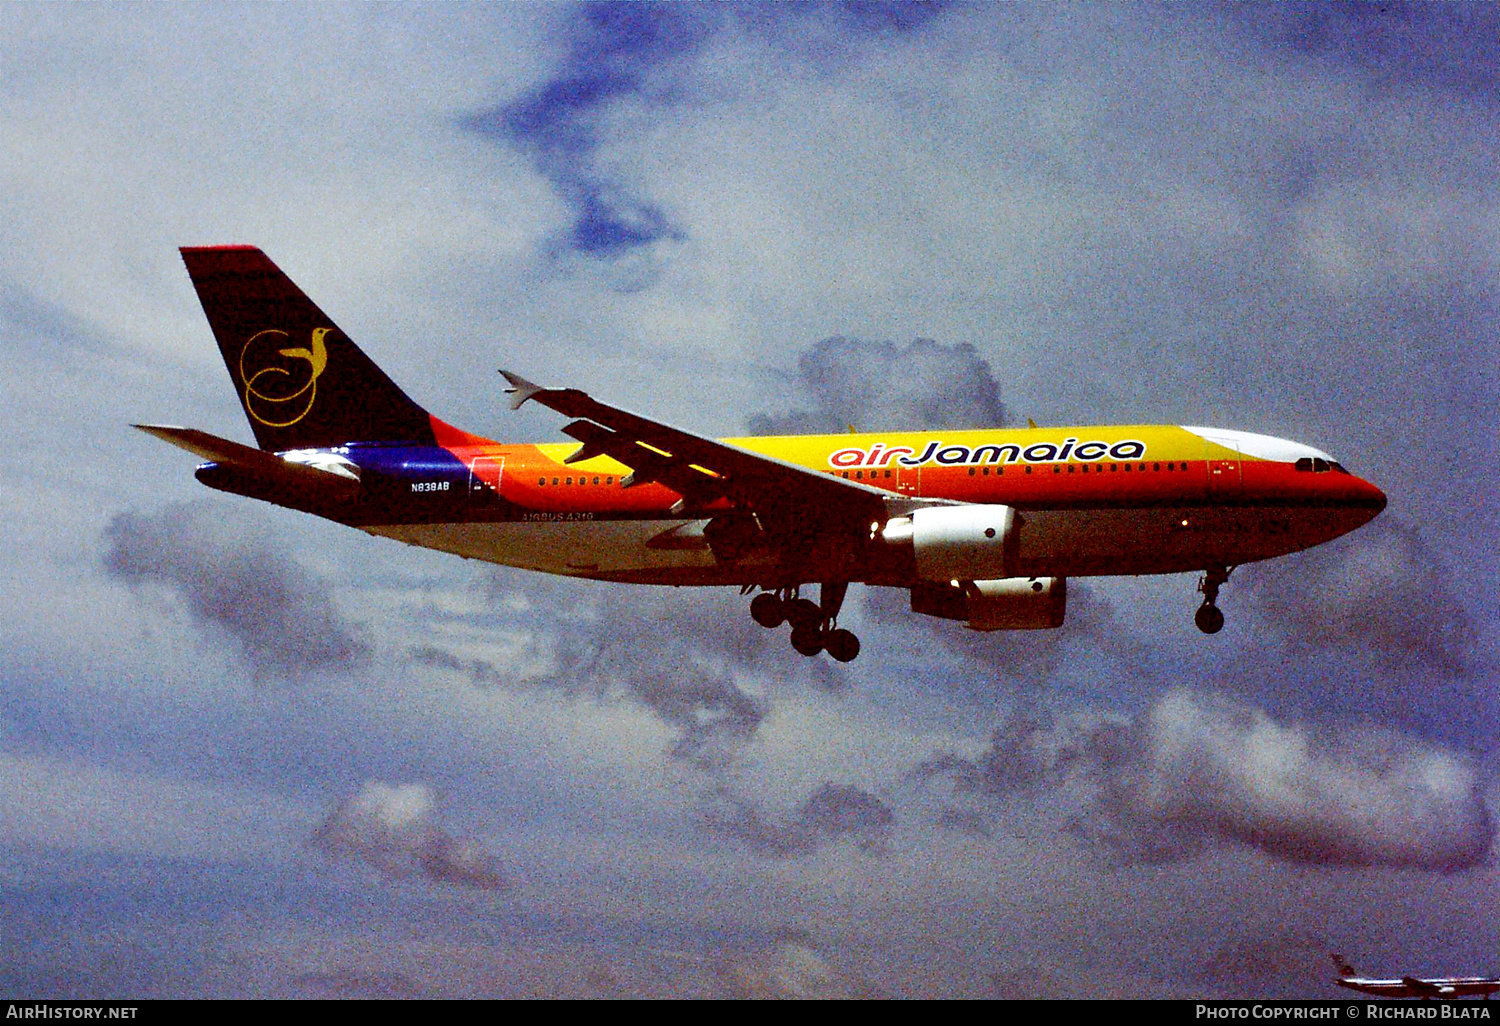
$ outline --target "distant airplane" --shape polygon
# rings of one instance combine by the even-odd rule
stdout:
[[[1431,977],[1421,978],[1408,976],[1397,979],[1378,979],[1361,977],[1342,955],[1335,953],[1332,957],[1341,977],[1335,981],[1341,987],[1383,997],[1439,998],[1448,999],[1470,996],[1482,996],[1487,1000],[1491,994],[1500,991],[1500,977]]]
[[[1095,426],[710,439],[605,404],[578,390],[541,387],[507,370],[512,409],[532,400],[569,417],[563,444],[501,443],[451,427],[416,404],[256,247],[224,246],[181,250],[259,448],[182,427],[135,425],[207,460],[195,473],[205,485],[321,516],[378,535],[486,561],[557,574],[628,583],[741,587],[755,621],[768,628],[791,623],[791,645],[798,653],[853,660],[860,641],[836,622],[850,582],[907,589],[914,612],[963,622],[975,630],[1056,628],[1064,621],[1067,576],[1202,572],[1197,626],[1212,635],[1224,624],[1215,599],[1235,566],[1308,548],[1357,528],[1385,508],[1385,495],[1316,448],[1254,433],[1170,425]],[[816,582],[818,602],[801,593]]]

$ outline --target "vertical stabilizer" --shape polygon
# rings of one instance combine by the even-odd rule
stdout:
[[[270,451],[327,447],[357,441],[431,443],[435,437],[430,416],[392,381],[260,250],[251,246],[183,247],[181,253],[259,446]]]

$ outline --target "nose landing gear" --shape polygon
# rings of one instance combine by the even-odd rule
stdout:
[[[1206,634],[1217,634],[1224,626],[1224,616],[1221,610],[1215,605],[1221,585],[1227,582],[1233,569],[1220,566],[1209,566],[1198,584],[1198,590],[1205,597],[1195,616],[1195,623],[1199,630]]]
[[[752,618],[764,628],[777,628],[784,622],[791,624],[790,644],[800,654],[811,657],[824,650],[837,661],[848,662],[857,657],[860,647],[857,636],[848,630],[836,627],[836,618],[847,589],[847,582],[829,582],[821,585],[821,604],[801,597],[797,586],[764,592],[753,599],[750,608]]]

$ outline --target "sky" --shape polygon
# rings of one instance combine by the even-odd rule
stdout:
[[[6,442],[0,455],[0,992],[12,997],[569,996],[1335,997],[1330,951],[1377,975],[1500,973],[1500,735],[1496,449],[1500,308],[1500,16],[1488,5],[402,4],[0,6],[0,337]],[[1226,630],[1200,636],[1192,575],[1071,581],[1067,624],[1057,632],[981,634],[911,614],[899,593],[854,587],[843,618],[865,646],[855,664],[805,659],[752,622],[735,591],[606,586],[469,563],[202,488],[188,458],[127,426],[170,422],[250,440],[176,246],[259,245],[415,399],[464,429],[510,440],[561,441],[555,415],[506,409],[500,365],[706,434],[1002,424],[1187,423],[1269,433],[1321,447],[1390,496],[1381,517],[1336,543],[1237,571],[1221,595]]]

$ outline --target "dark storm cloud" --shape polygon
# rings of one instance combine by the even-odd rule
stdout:
[[[770,711],[770,698],[745,689],[745,682],[761,678],[777,685],[801,683],[828,693],[848,689],[844,672],[821,661],[792,656],[782,632],[767,631],[751,622],[742,602],[726,590],[633,588],[501,573],[492,576],[492,595],[525,596],[536,656],[553,664],[543,674],[511,672],[484,659],[461,658],[431,643],[409,651],[418,661],[467,676],[478,685],[544,689],[597,700],[625,699],[647,709],[678,732],[671,754],[708,770],[732,759],[753,737]]]
[[[441,882],[495,891],[508,886],[494,860],[470,841],[456,838],[434,824],[432,814],[435,802],[432,790],[421,784],[392,785],[371,780],[341,802],[315,833],[311,843],[331,858],[363,862],[396,880],[417,875]]]
[[[1444,872],[1468,869],[1484,862],[1496,831],[1476,771],[1459,756],[1408,735],[1365,726],[1320,730],[1279,723],[1255,707],[1181,690],[1170,692],[1130,722],[1087,714],[1019,717],[997,731],[989,749],[977,761],[942,755],[917,767],[918,777],[951,780],[957,795],[976,794],[997,798],[1068,787],[1089,804],[1069,825],[1080,838],[1126,863],[1167,862],[1190,858],[1223,841],[1241,842],[1288,861],[1337,865],[1385,865]]]
[[[868,854],[883,855],[895,823],[895,815],[883,801],[859,787],[827,783],[817,789],[790,815],[779,819],[766,814],[757,803],[720,789],[708,796],[700,813],[705,826],[713,835],[735,839],[757,854],[774,858],[789,858],[810,855],[827,843],[844,839]]]
[[[684,88],[675,69],[702,51],[706,43],[726,25],[735,24],[819,64],[842,63],[853,40],[865,35],[893,36],[920,27],[941,12],[943,4],[878,4],[794,5],[769,19],[757,4],[607,3],[580,4],[577,17],[566,24],[566,53],[551,77],[516,100],[469,116],[462,123],[467,129],[516,147],[529,156],[573,210],[573,225],[558,242],[559,249],[597,258],[620,257],[662,240],[682,240],[687,233],[663,208],[635,192],[594,158],[597,149],[609,141],[606,116],[611,106],[639,95],[664,108],[700,101]],[[793,26],[815,27],[816,44]]]
[[[990,746],[978,760],[969,760],[950,755],[941,755],[918,765],[913,773],[920,778],[945,777],[952,780],[958,790],[996,797],[1057,785],[1070,767],[1086,763],[1093,753],[1093,734],[1100,724],[1092,718],[1060,717],[1049,710],[1020,708],[992,734]]]
[[[751,434],[840,433],[852,425],[858,430],[908,430],[1000,426],[1007,420],[998,384],[988,363],[968,344],[947,345],[921,338],[902,348],[888,341],[869,341],[847,337],[831,337],[814,344],[800,355],[794,380],[814,406],[811,410],[794,409],[784,414],[757,414],[748,421]],[[787,397],[788,406],[797,400]]]
[[[663,239],[682,238],[682,232],[658,206],[626,189],[593,159],[601,138],[600,119],[609,105],[648,88],[654,70],[697,50],[721,20],[717,9],[686,4],[585,4],[569,27],[567,54],[551,78],[514,102],[469,116],[464,125],[472,131],[508,142],[529,155],[574,211],[574,221],[561,246],[590,257],[614,257]]]
[[[163,584],[179,596],[197,623],[226,633],[238,642],[246,659],[256,670],[288,676],[315,670],[343,668],[364,658],[369,650],[335,608],[330,588],[272,542],[244,525],[242,517],[224,517],[219,509],[209,504],[174,504],[155,514],[128,512],[117,514],[104,529],[106,573],[134,585],[149,581]]]
[[[1245,595],[1250,612],[1276,631],[1291,654],[1302,655],[1329,649],[1361,653],[1389,670],[1425,668],[1456,676],[1476,671],[1477,627],[1454,591],[1454,577],[1418,531],[1386,515],[1341,538],[1285,560],[1255,565],[1244,570]]]
[[[601,700],[622,698],[642,706],[680,733],[669,754],[706,769],[723,764],[751,739],[769,711],[768,702],[740,688],[731,672],[705,665],[679,653],[676,659],[655,666],[650,659],[601,657],[599,649],[573,646],[567,638],[555,637],[548,642],[557,646],[560,666],[556,672],[541,677],[506,672],[485,659],[461,659],[433,645],[415,647],[409,652],[416,661],[465,675],[477,685],[549,690]]]
[[[1338,2],[1232,6],[1222,10],[1239,29],[1278,48],[1313,56],[1331,65],[1355,70],[1387,88],[1416,84],[1451,92],[1470,100],[1493,103],[1500,97],[1500,16],[1487,4],[1365,3]]]

